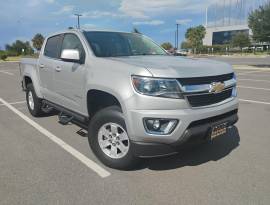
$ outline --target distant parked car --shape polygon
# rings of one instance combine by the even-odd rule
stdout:
[[[188,54],[188,50],[184,49],[178,49],[180,50],[176,50],[174,54],[176,56],[187,56]]]

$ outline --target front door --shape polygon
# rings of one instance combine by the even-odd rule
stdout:
[[[56,99],[56,103],[74,111],[77,111],[78,113],[82,113],[82,104],[84,97],[83,96],[86,82],[84,60],[85,62],[85,51],[82,44],[80,40],[76,35],[71,33],[64,34],[61,53],[65,49],[75,49],[79,51],[80,55],[80,63],[68,62],[63,60],[59,62],[55,68],[54,75],[54,89],[57,95]]]

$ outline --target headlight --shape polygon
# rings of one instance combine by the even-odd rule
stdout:
[[[237,80],[237,78],[236,73],[233,73],[233,79],[236,80]]]
[[[232,97],[237,97],[237,89],[236,84],[233,88],[232,93]],[[234,73],[233,78],[237,83],[237,77],[235,73]]]
[[[163,79],[147,77],[133,76],[132,77],[132,82],[135,89],[138,93],[145,95],[160,97],[173,98],[177,99],[182,98],[181,91],[178,82],[174,79]]]

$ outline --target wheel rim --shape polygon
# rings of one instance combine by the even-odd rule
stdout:
[[[34,104],[33,95],[31,91],[29,91],[28,94],[28,103],[31,110],[34,110]]]
[[[127,133],[123,127],[115,123],[106,123],[99,129],[98,136],[98,142],[101,149],[105,154],[111,158],[118,159],[123,157],[128,153],[130,145],[129,139]]]

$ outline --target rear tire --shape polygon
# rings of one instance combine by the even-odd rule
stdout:
[[[41,109],[42,104],[41,99],[37,97],[36,92],[35,92],[33,84],[28,84],[27,86],[26,93],[26,97],[27,105],[28,109],[32,116],[37,117],[38,117],[44,114],[42,110]]]
[[[132,143],[127,133],[125,122],[121,109],[117,106],[110,106],[112,107],[105,108],[97,112],[91,120],[89,125],[88,134],[88,138],[90,146],[95,154],[101,162],[109,167],[122,170],[129,170],[135,167],[139,163],[139,158],[135,157],[132,153]]]

